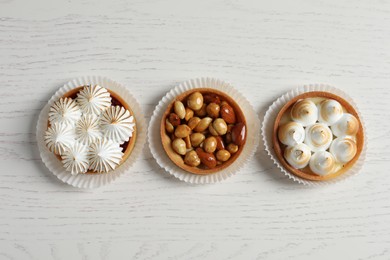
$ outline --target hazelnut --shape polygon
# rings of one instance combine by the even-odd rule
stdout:
[[[194,111],[188,108],[185,108],[185,114],[186,112],[185,116],[185,120],[188,121],[192,118],[193,118],[194,114]]]
[[[179,139],[181,138],[177,138],[173,140],[172,145],[173,150],[177,153],[181,155],[185,155],[186,153],[186,145],[184,141],[185,140]]]
[[[189,165],[190,166],[196,167],[197,166],[201,163],[200,159],[197,153],[193,150],[192,150],[187,153],[186,154],[184,160],[185,164]]]
[[[177,126],[177,127],[175,131],[175,136],[179,138],[184,138],[190,134],[191,132],[191,128],[186,125],[181,125]]]
[[[196,111],[202,108],[203,104],[203,97],[201,93],[199,92],[194,92],[188,97],[187,102],[187,106],[191,109],[195,111]]]
[[[218,104],[214,103],[210,103],[209,105],[208,103],[206,110],[207,110],[207,114],[212,118],[218,118],[219,116],[220,110],[220,106]]]
[[[221,118],[216,118],[218,119],[215,119],[213,123],[213,127],[219,135],[225,135],[227,132],[227,125],[225,121]]]
[[[199,110],[195,111],[195,114],[199,117],[205,117],[207,114],[207,108],[206,104],[202,104],[204,105]]]
[[[174,111],[178,116],[180,119],[184,119],[186,114],[185,108],[182,102],[180,101],[175,101],[174,104]]]
[[[172,133],[174,131],[174,127],[173,126],[169,121],[170,120],[166,119],[165,124],[165,128],[167,132],[168,133]]]
[[[218,160],[224,162],[230,159],[231,155],[229,152],[230,151],[224,150],[219,150],[216,154],[217,161]]]
[[[190,139],[192,147],[198,147],[205,139],[205,135],[201,133],[194,133],[190,135]]]
[[[212,118],[208,117],[203,117],[205,118],[202,118],[200,122],[198,124],[194,129],[194,131],[198,132],[202,132],[206,130],[209,126],[212,121]]]
[[[210,134],[214,136],[218,136],[219,134],[218,133],[214,128],[212,124],[210,124],[208,129]]]
[[[237,152],[238,150],[238,145],[231,143],[227,146],[227,150],[232,154]]]
[[[217,141],[215,137],[211,136],[211,137],[206,138],[203,143],[203,148],[205,152],[209,153],[213,153],[216,149],[217,145]]]
[[[192,131],[200,122],[202,120],[198,117],[193,117],[188,121],[188,125]]]

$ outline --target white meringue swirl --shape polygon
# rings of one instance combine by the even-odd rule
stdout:
[[[81,112],[77,102],[70,98],[60,98],[58,101],[54,102],[54,103],[50,108],[50,110],[48,114],[49,116],[49,121],[52,123],[67,123],[73,125],[78,121],[81,116]]]
[[[352,114],[346,113],[335,123],[335,124],[331,126],[332,131],[335,136],[339,137],[348,135],[353,136],[357,134],[359,129],[359,123],[357,119]]]
[[[345,163],[346,163],[353,159],[357,152],[357,147],[356,142],[351,138],[346,136],[344,137],[339,137],[333,140],[333,141],[330,147],[330,153],[332,153],[338,162]]]
[[[325,175],[333,173],[336,167],[336,160],[332,154],[326,151],[320,151],[315,153],[311,156],[311,157],[309,165],[312,172],[318,175],[324,176]]]
[[[65,150],[65,152],[61,155],[63,165],[66,171],[70,172],[72,175],[76,175],[80,173],[86,173],[89,167],[89,162],[87,157],[88,151],[88,147],[85,145],[79,142],[74,142],[74,144],[69,148]]]
[[[284,153],[284,157],[290,165],[294,168],[299,169],[303,168],[307,166],[310,160],[311,156],[311,151],[309,147],[305,144],[301,143],[294,146],[290,146],[285,149]]]
[[[323,150],[323,151],[328,149],[333,139],[332,131],[330,129],[327,125],[321,123],[317,123],[310,126],[306,127],[306,134],[304,143],[310,147],[313,152],[315,152]]]
[[[343,109],[341,105],[338,101],[331,99],[327,99],[322,101],[319,105],[319,116],[318,121],[325,124],[329,126],[334,124],[342,117],[343,113]]]
[[[293,106],[291,110],[291,117],[293,121],[300,123],[304,126],[306,126],[314,124],[318,119],[318,109],[316,105],[310,100],[306,99],[302,99],[302,100],[297,101]]]
[[[88,155],[88,159],[90,163],[89,169],[99,173],[106,172],[113,170],[119,165],[122,159],[123,154],[122,149],[119,144],[107,139],[100,139],[90,145]]]
[[[111,105],[111,97],[109,92],[104,88],[98,85],[86,85],[77,95],[77,101],[80,107],[84,113],[90,114],[92,113],[97,115],[107,108]]]
[[[100,120],[100,125],[103,132],[104,137],[113,141],[121,144],[129,140],[133,133],[135,124],[134,121],[134,117],[130,115],[130,112],[123,107],[119,106],[112,106],[105,111],[104,112]]]
[[[97,116],[93,114],[84,114],[78,122],[75,129],[76,135],[77,140],[86,145],[87,145],[93,142],[102,137],[102,133],[100,129],[99,122],[99,120]]]
[[[288,146],[293,146],[295,145],[303,142],[305,138],[305,130],[301,124],[296,122],[289,122],[285,124],[284,124],[279,127],[278,133],[278,137],[281,143],[282,143]]]
[[[67,148],[68,148],[73,144],[75,137],[74,129],[73,128],[70,124],[66,123],[54,123],[46,130],[45,134],[44,139],[46,145],[49,149],[52,152],[58,155],[62,155]]]

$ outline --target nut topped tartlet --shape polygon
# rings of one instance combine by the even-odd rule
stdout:
[[[106,173],[114,170],[122,164],[128,158],[132,151],[137,137],[137,131],[136,122],[130,107],[120,96],[113,91],[98,85],[84,85],[73,89],[63,94],[62,97],[51,106],[48,114],[47,129],[44,134],[44,141],[48,149],[56,155],[57,159],[61,161],[65,170],[73,175],[82,174],[87,174]]]
[[[222,170],[229,166],[237,159],[246,143],[247,131],[246,122],[244,114],[235,101],[229,96],[223,92],[216,89],[208,88],[196,88],[184,92],[178,95],[168,106],[161,119],[160,128],[161,139],[164,150],[172,162],[182,169],[193,174],[204,175],[211,174]]]
[[[286,170],[295,175],[306,180],[317,181],[326,181],[337,177],[345,173],[353,167],[363,150],[365,141],[364,136],[364,129],[357,111],[350,103],[340,96],[324,91],[312,91],[297,95],[284,104],[278,112],[273,125],[273,133],[272,142],[276,157]]]

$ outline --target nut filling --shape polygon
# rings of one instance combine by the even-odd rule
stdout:
[[[169,145],[171,149],[167,150],[163,141],[163,145],[169,156],[176,164],[182,168],[194,173],[204,173],[200,171],[223,168],[236,159],[245,143],[247,130],[244,117],[242,112],[232,99],[221,92],[208,89],[197,89],[188,94],[184,93],[176,98],[176,99],[168,108],[162,120],[162,137],[167,139],[165,145]],[[176,154],[172,157],[180,156],[182,160],[175,160],[170,156],[169,151]],[[190,170],[186,166],[192,168],[196,168],[199,172]],[[185,164],[185,166],[179,165],[180,163]]]

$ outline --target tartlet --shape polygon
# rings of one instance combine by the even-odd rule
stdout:
[[[51,106],[47,123],[47,128],[44,138],[46,145],[50,151],[54,153],[58,160],[62,162],[65,169],[73,175],[82,174],[108,173],[116,169],[126,161],[132,152],[137,138],[137,126],[133,111],[129,105],[117,94],[113,91],[97,85],[83,85],[75,88],[67,92]],[[60,141],[55,144],[55,136],[59,141],[58,134],[66,134],[65,142]]]
[[[303,179],[314,181],[326,181],[337,177],[347,172],[357,162],[364,147],[364,129],[358,113],[354,107],[342,97],[325,91],[311,91],[296,96],[290,100],[282,107],[277,115],[273,125],[272,140],[274,150],[277,158],[287,171]]]
[[[201,175],[213,174],[226,168],[232,164],[240,155],[246,142],[247,132],[246,122],[244,114],[233,98],[221,91],[210,88],[194,88],[178,95],[167,107],[161,119],[160,126],[160,134],[162,145],[167,155],[173,163],[182,169],[190,173]]]

